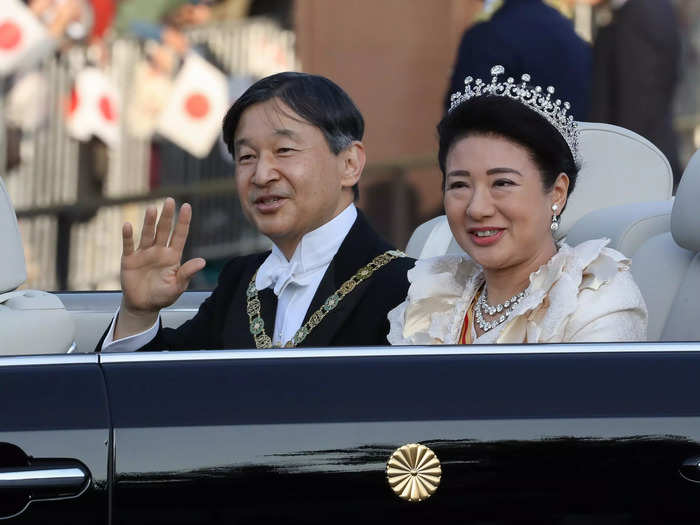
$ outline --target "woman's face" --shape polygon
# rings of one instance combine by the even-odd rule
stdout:
[[[546,194],[539,170],[526,148],[506,138],[495,135],[474,135],[456,141],[449,150],[446,160],[446,176],[444,196],[444,205],[451,230],[458,244],[487,271],[508,270],[525,264],[532,272],[556,251],[550,228],[553,204],[557,204],[560,211],[565,204],[569,178],[564,174],[560,174],[552,190]]]

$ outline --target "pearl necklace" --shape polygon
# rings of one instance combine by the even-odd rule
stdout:
[[[508,319],[515,307],[519,304],[526,294],[525,290],[513,296],[509,299],[501,303],[491,307],[487,302],[487,290],[484,286],[484,290],[475,306],[475,315],[476,321],[481,330],[487,332],[503,323]],[[482,309],[491,316],[501,313],[500,317],[489,322],[484,320]]]

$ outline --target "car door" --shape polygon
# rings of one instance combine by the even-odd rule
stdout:
[[[482,347],[456,347],[142,353],[102,355],[112,407],[115,437],[115,481],[113,505],[115,523],[325,523],[334,518],[369,523],[424,523],[428,520],[486,524],[509,523],[671,523],[700,523],[698,472],[700,427],[697,379],[700,369],[699,344],[615,344]],[[411,464],[417,454],[413,444],[422,444],[434,453],[440,465],[420,452],[425,464]],[[387,475],[400,491],[394,494]],[[397,451],[389,471],[386,464]],[[419,487],[406,491],[407,482]]]
[[[12,524],[108,524],[108,460],[110,456],[110,432],[106,390],[97,355],[59,355],[53,356],[0,357],[0,518]]]

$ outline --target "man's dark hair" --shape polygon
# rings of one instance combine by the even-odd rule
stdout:
[[[250,106],[276,98],[280,100],[300,117],[320,130],[323,134],[332,153],[337,155],[356,141],[362,140],[364,129],[364,120],[358,109],[348,95],[336,84],[330,80],[321,76],[295,72],[285,72],[266,77],[253,84],[229,109],[223,121],[223,137],[230,153],[234,155],[234,135],[242,114]],[[356,185],[352,188],[357,199],[358,189]]]
[[[559,173],[567,173],[569,180],[568,195],[573,191],[579,170],[567,143],[555,127],[543,117],[520,102],[501,96],[482,96],[462,103],[444,117],[438,125],[439,145],[438,160],[443,176],[442,181],[444,190],[446,171],[446,160],[449,150],[458,140],[475,135],[492,135],[504,137],[524,147],[530,152],[532,160],[539,168],[544,188],[546,192],[551,190]]]

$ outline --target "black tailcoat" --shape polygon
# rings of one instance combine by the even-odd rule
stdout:
[[[254,274],[270,252],[233,258],[222,270],[216,290],[201,305],[197,314],[177,329],[161,328],[156,338],[140,350],[246,349],[256,347],[249,328],[249,319],[246,309],[246,290]],[[413,267],[414,260],[406,257],[393,260],[375,272],[371,277],[360,284],[339,303],[301,343],[301,347],[383,345],[388,344],[386,338],[389,328],[387,313],[405,299],[408,290],[407,271]],[[305,316],[304,322],[347,280],[379,254],[392,249],[369,225],[362,213],[358,212],[357,218],[322,279]],[[277,299],[270,288],[259,292],[266,333],[272,338],[274,327]]]

